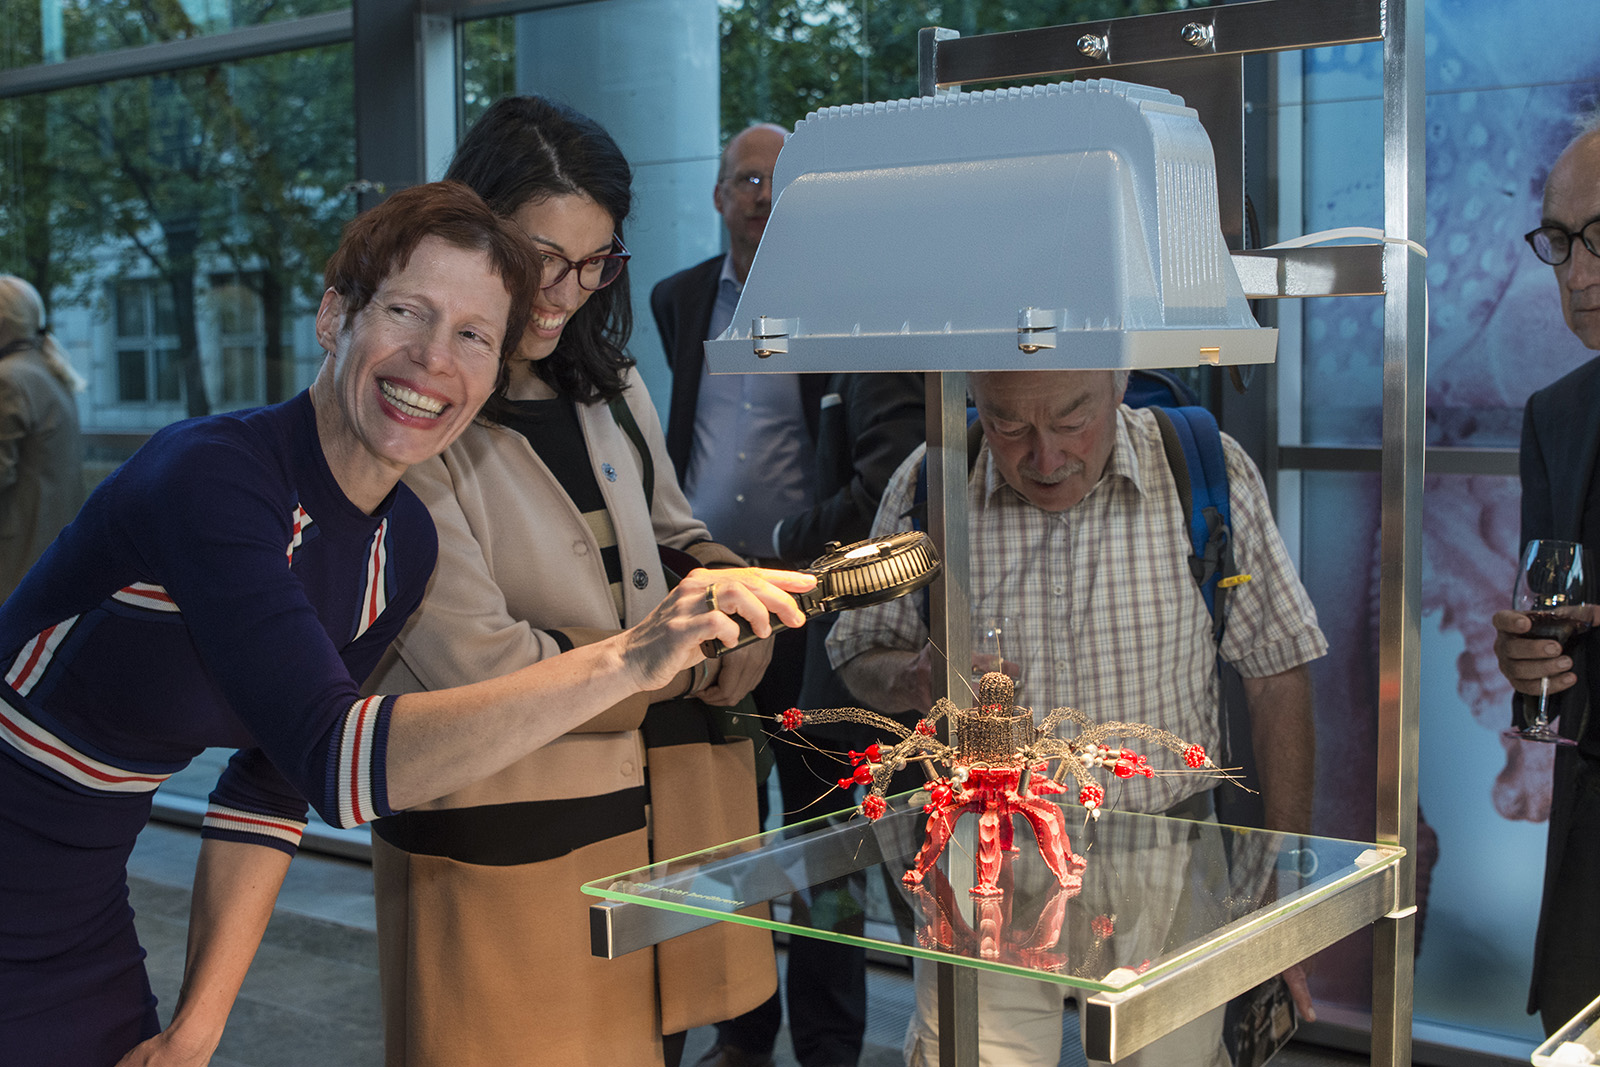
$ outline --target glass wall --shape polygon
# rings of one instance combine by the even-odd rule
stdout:
[[[1600,28],[1600,10],[1564,7],[1562,32],[1533,50],[1522,46],[1524,28],[1549,14],[1538,0],[1461,0],[1428,5],[1426,37],[1427,265],[1429,320],[1427,439],[1430,449],[1454,449],[1452,475],[1430,474],[1424,487],[1421,741],[1416,1038],[1525,1059],[1541,1032],[1524,1010],[1542,873],[1550,772],[1549,754],[1500,740],[1511,695],[1496,669],[1489,615],[1508,601],[1519,528],[1519,486],[1500,456],[1470,450],[1515,449],[1527,395],[1592,357],[1563,326],[1552,272],[1536,260],[1520,236],[1538,224],[1544,176],[1600,86],[1600,64],[1586,44]],[[1319,832],[1360,837],[1372,828],[1378,529],[1377,477],[1358,473],[1305,473],[1296,517],[1302,532],[1302,568],[1330,641],[1331,655],[1317,666]],[[1282,56],[1271,111],[1293,179],[1277,187],[1276,239],[1347,226],[1383,226],[1381,51],[1373,44]],[[1353,452],[1381,445],[1382,325],[1379,298],[1304,300],[1288,317],[1299,326],[1286,343],[1301,348],[1297,379],[1282,397],[1284,444]],[[1361,1016],[1369,1003],[1367,945],[1359,937],[1325,955],[1312,982],[1330,1017]]]
[[[0,70],[42,63],[52,63],[147,45],[216,34],[242,28],[285,21],[349,7],[346,0],[178,0],[162,4],[122,0],[0,0]]]
[[[52,328],[89,384],[78,403],[101,473],[141,436],[177,418],[285,399],[308,383],[322,357],[305,319],[320,294],[320,270],[355,202],[344,190],[354,176],[349,45],[339,45],[0,100],[0,268],[28,277],[46,297]]]

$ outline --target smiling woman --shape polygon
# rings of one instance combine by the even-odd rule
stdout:
[[[586,881],[758,831],[753,751],[747,738],[723,734],[729,718],[707,704],[736,704],[762,675],[770,650],[764,642],[683,674],[656,692],[623,698],[490,778],[374,825],[373,858],[390,1067],[493,1063],[503,1067],[675,1064],[685,1029],[731,1017],[762,1002],[776,988],[771,939],[760,930],[723,924],[619,961],[596,960],[588,949]],[[419,694],[556,661],[639,622],[670,597],[666,554],[681,573],[697,564],[739,565],[739,555],[712,542],[678,486],[653,406],[624,351],[630,327],[622,235],[631,209],[629,165],[607,132],[584,115],[534,96],[497,100],[464,139],[449,170],[531,238],[542,258],[528,329],[508,361],[503,387],[453,446],[407,473],[405,482],[426,503],[440,532],[439,564],[429,593],[371,683],[379,690]]]
[[[442,183],[401,192],[349,225],[329,268],[318,336],[330,352],[312,389],[278,406],[178,423],[163,430],[101,486],[0,609],[0,1029],[0,1045],[16,1063],[107,1066],[121,1062],[205,1062],[215,1048],[312,804],[328,823],[350,827],[465,787],[636,691],[660,689],[701,660],[700,640],[737,637],[730,610],[764,628],[770,610],[797,624],[805,619],[783,590],[802,591],[811,580],[778,572],[719,572],[719,612],[705,609],[706,573],[692,574],[634,629],[506,677],[459,689],[401,696],[364,696],[358,689],[421,599],[437,554],[433,523],[415,495],[398,482],[407,464],[434,455],[464,429],[495,382],[501,357],[519,346],[537,260],[525,237],[462,185]],[[124,862],[160,784],[208,746],[239,747],[211,796],[196,882],[185,980],[170,1028],[160,1029],[126,895]]]
[[[332,286],[326,291],[315,323],[318,340],[331,355],[310,390],[324,452],[340,488],[364,511],[375,507],[409,466],[437,454],[464,429],[493,391],[499,374],[501,339],[507,335],[509,296],[486,255],[431,236],[420,241],[404,268],[388,276],[366,307],[354,312],[346,311],[346,299]]]

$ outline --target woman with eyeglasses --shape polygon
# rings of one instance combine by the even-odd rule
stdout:
[[[464,1064],[675,1065],[686,1029],[731,1017],[762,1002],[776,986],[769,935],[725,923],[610,962],[592,957],[583,883],[758,832],[752,748],[747,739],[724,737],[721,706],[737,703],[759,680],[771,651],[764,641],[682,673],[665,687],[621,702],[483,782],[375,824],[373,842],[387,1064],[422,1067]],[[404,480],[427,503],[439,531],[439,559],[425,600],[369,684],[380,693],[441,689],[503,674],[630,627],[668,593],[669,571],[742,562],[694,519],[676,480],[652,403],[623,349],[632,327],[623,232],[631,207],[630,168],[609,134],[584,115],[535,96],[494,103],[461,142],[447,176],[470,186],[534,240],[544,262],[524,339],[479,419],[440,457],[412,468]]]

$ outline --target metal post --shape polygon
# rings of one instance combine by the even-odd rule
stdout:
[[[935,96],[939,91],[937,77],[937,54],[939,43],[960,37],[957,31],[941,27],[925,27],[919,30],[918,44],[919,86],[919,96]]]
[[[928,529],[944,563],[941,575],[929,589],[929,627],[936,663],[942,658],[946,669],[933,671],[933,695],[959,700],[971,666],[969,533],[966,452],[966,377],[964,373],[927,374]],[[940,962],[937,966],[940,1033],[940,1067],[977,1067],[977,972],[972,968]]]
[[[964,373],[927,374],[926,399],[928,487],[928,529],[945,565],[941,576],[929,590],[930,613],[929,630],[937,654],[942,651],[946,670],[933,673],[933,695],[958,699],[970,671],[971,649],[969,561],[970,528],[967,501],[966,430],[966,377]],[[978,1037],[977,970],[968,967],[937,963],[937,982],[940,1067],[978,1067]],[[958,38],[958,32],[938,27],[926,27],[919,31],[919,95],[931,96],[960,90],[938,88],[938,44]]]
[[[1407,852],[1399,870],[1395,910],[1374,928],[1372,1052],[1373,1065],[1406,1065],[1411,1063],[1415,903],[1415,864],[1420,686],[1420,583],[1426,365],[1425,277],[1423,255],[1401,242],[1425,237],[1423,4],[1418,0],[1388,0],[1384,38],[1384,95],[1385,271],[1378,695],[1377,842],[1402,846]]]

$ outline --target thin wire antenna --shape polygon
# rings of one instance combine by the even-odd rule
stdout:
[[[968,677],[970,670],[964,673],[958,672],[957,677],[961,679],[962,683],[969,691],[975,705],[979,702],[977,692],[973,688]],[[946,663],[947,667],[949,662],[948,657],[943,650],[939,648],[930,635],[925,639],[928,646]]]
[[[792,736],[784,736],[766,731],[762,731],[764,737],[771,741],[777,741],[803,748],[807,748],[820,754],[831,758],[843,763],[847,762],[845,750],[834,750],[823,748],[806,736],[797,733]]]
[[[792,738],[763,731],[763,735],[770,741],[779,741],[802,748],[806,748],[842,763],[846,762],[845,752],[823,748],[804,735],[796,734]],[[836,786],[828,784],[821,795],[799,808],[790,810],[786,809],[783,814],[788,815],[803,812],[825,800]],[[819,782],[828,782],[825,777],[807,765],[807,768]]]
[[[784,815],[798,814],[826,800],[835,787],[829,786],[819,795],[814,799],[801,807],[797,809],[785,810]]]

